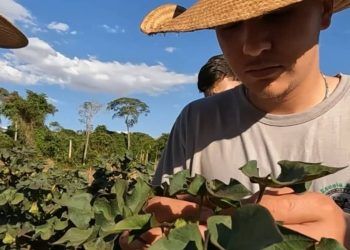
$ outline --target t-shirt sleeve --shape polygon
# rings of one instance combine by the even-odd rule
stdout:
[[[152,185],[157,186],[161,185],[163,183],[168,181],[169,175],[171,175],[186,168],[186,149],[187,119],[186,120],[188,110],[189,109],[185,108],[178,117],[172,128],[167,144],[163,152],[159,162],[154,176],[152,181]]]

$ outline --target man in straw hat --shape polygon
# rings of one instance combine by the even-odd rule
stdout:
[[[25,35],[4,17],[0,14],[0,48],[12,49],[25,47],[28,43],[28,41]]]
[[[241,86],[225,93],[193,102],[184,109],[174,124],[167,147],[161,159],[154,178],[154,184],[159,185],[171,174],[185,168],[190,169],[192,174],[199,173],[210,179],[219,179],[226,182],[231,178],[237,179],[253,191],[258,191],[257,187],[253,185],[240,172],[238,168],[250,160],[257,160],[261,177],[269,174],[278,175],[279,169],[276,163],[280,160],[296,160],[310,162],[322,162],[326,165],[341,167],[350,164],[350,77],[342,74],[335,76],[325,76],[319,69],[319,33],[330,25],[332,14],[350,7],[350,0],[199,0],[188,9],[175,5],[164,5],[149,13],[141,24],[142,31],[148,34],[193,31],[203,29],[215,29],[218,41],[225,57],[233,71],[242,82]],[[282,222],[285,226],[317,239],[322,237],[333,238],[349,247],[349,216],[345,214],[350,208],[340,202],[341,208],[330,197],[337,201],[350,199],[350,167],[333,175],[322,178],[313,182],[310,192],[297,195],[288,189],[271,190],[263,196],[261,204],[269,209],[276,220]],[[155,197],[149,201],[146,211],[155,213],[157,217],[170,218],[185,217],[198,206],[194,203],[159,197]],[[157,238],[155,229],[143,238],[148,244]],[[133,241],[134,247],[142,242]],[[126,246],[122,238],[122,246]]]

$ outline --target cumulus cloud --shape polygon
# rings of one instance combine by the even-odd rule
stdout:
[[[163,65],[148,65],[144,63],[137,64],[127,63],[123,63],[116,61],[100,61],[93,57],[85,59],[76,57],[70,58],[57,51],[51,46],[43,40],[34,37],[29,39],[29,46],[25,48],[17,50],[12,50],[4,55],[0,56],[0,82],[6,82],[29,85],[40,84],[55,84],[79,90],[106,93],[113,93],[119,95],[125,95],[131,93],[139,93],[158,94],[174,86],[196,82],[196,75],[190,75],[180,74],[169,70]]]
[[[173,53],[176,49],[175,47],[166,47],[164,50],[169,53]]]
[[[51,23],[47,25],[48,30],[49,29],[54,30],[57,32],[65,32],[69,30],[69,25],[65,23],[59,22],[51,22]]]
[[[0,13],[12,22],[16,22],[17,21],[25,23],[25,24],[34,25],[34,19],[30,12],[25,8],[14,0],[1,0],[0,3]]]
[[[103,24],[102,27],[106,32],[114,34],[119,33],[124,33],[126,32],[125,29],[121,28],[117,25],[113,26],[115,27],[110,27],[109,25]]]

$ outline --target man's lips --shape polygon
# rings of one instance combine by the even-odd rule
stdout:
[[[248,68],[245,72],[247,74],[255,78],[262,78],[269,77],[280,74],[283,72],[284,68],[282,65],[272,65],[264,66],[266,65],[261,65],[259,66],[253,66]]]

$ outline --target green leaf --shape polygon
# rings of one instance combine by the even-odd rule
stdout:
[[[0,194],[0,206],[7,204],[9,201],[13,200],[14,197],[17,191],[14,188],[10,187]]]
[[[5,236],[2,241],[4,244],[9,245],[13,244],[16,240],[17,239],[10,234],[11,233],[6,232]]]
[[[192,179],[190,184],[187,190],[188,193],[193,195],[194,196],[200,195],[199,194],[200,190],[204,187],[206,180],[203,176],[196,174],[194,178]]]
[[[187,180],[190,176],[190,172],[188,169],[177,172],[176,174],[175,174],[170,178],[169,193],[170,196],[173,196],[180,192],[185,191],[187,188],[187,184],[188,180]]]
[[[207,223],[208,228],[210,236],[211,243],[221,250],[224,250],[223,246],[227,246],[229,243],[231,230],[232,228],[232,220],[231,216],[223,216],[219,215],[217,216],[212,216],[208,218]]]
[[[239,201],[248,195],[251,195],[251,193],[246,187],[236,180],[231,178],[229,184],[225,184],[225,183],[219,180],[215,180],[209,181],[206,182],[207,191],[213,196],[215,197],[227,199],[233,201]]]
[[[281,166],[281,173],[275,182],[283,185],[285,183],[289,185],[289,183],[295,185],[305,183],[328,175],[333,174],[347,167],[339,168],[335,168],[326,166],[319,163],[308,163],[296,161],[288,161],[284,160],[277,163]],[[308,187],[306,185],[303,191],[306,191]]]
[[[72,221],[75,226],[81,229],[86,229],[89,225],[90,220],[95,217],[92,208],[90,204],[92,197],[92,195],[88,193],[79,193],[81,194],[76,194],[69,198],[65,198],[61,200],[60,205],[69,207],[68,208],[68,218]]]
[[[187,221],[181,218],[180,218],[176,220],[174,224],[175,229],[176,228],[179,228],[187,225],[188,223]]]
[[[184,226],[171,230],[169,234],[165,237],[163,237],[155,242],[154,244],[149,247],[149,250],[153,250],[176,249],[192,249],[203,250],[203,245],[202,238],[197,224],[190,223]]]
[[[10,203],[12,205],[16,205],[23,201],[24,200],[24,196],[23,193],[16,193]]]
[[[250,178],[253,177],[259,177],[259,169],[257,167],[257,161],[253,160],[248,162],[243,166],[240,169],[244,174]]]
[[[316,245],[315,250],[330,250],[328,249],[337,250],[345,250],[347,249],[343,246],[337,241],[333,239],[322,238],[320,242]]]
[[[66,229],[68,225],[68,221],[66,220],[62,220],[62,221],[58,219],[57,219],[54,224],[54,229],[58,231],[60,231]]]
[[[100,213],[109,221],[114,220],[114,216],[112,214],[112,210],[111,206],[106,198],[97,198],[95,201],[93,206],[95,213]]]
[[[84,248],[87,250],[113,250],[114,246],[114,241],[106,242],[102,239],[104,238],[98,238],[96,239],[88,242],[84,244]]]
[[[288,250],[303,249],[307,249],[312,250],[316,242],[316,240],[292,230],[282,226],[278,226],[278,227],[283,235],[283,242],[280,242],[272,245],[266,248],[263,249],[266,250]]]
[[[93,232],[93,228],[85,229],[74,228],[70,228],[60,239],[53,243],[54,244],[63,244],[67,242],[70,243],[67,245],[71,246],[75,246],[76,247],[84,243],[90,236]]]
[[[233,217],[225,216],[213,216],[208,219],[208,228],[210,235],[210,241],[220,249],[229,249],[233,250],[240,249],[260,250],[270,245],[283,241],[283,237],[279,231],[272,216],[267,209],[261,206],[249,204],[237,209]]]
[[[53,225],[50,223],[46,223],[46,224],[38,226],[35,229],[35,234],[40,235],[41,239],[44,240],[49,240],[53,234],[54,232]]]
[[[117,224],[104,226],[101,228],[104,233],[106,233],[106,235],[111,234],[117,234],[122,232],[126,230],[139,230],[143,228],[149,221],[151,217],[151,214],[146,214],[142,215],[135,215],[118,222]]]
[[[248,177],[249,177],[251,182],[267,187],[281,188],[284,187],[291,187],[296,192],[304,192],[310,187],[311,181],[337,172],[345,168],[336,168],[325,166],[320,163],[308,163],[296,161],[285,161],[287,160],[278,162],[281,168],[281,174],[277,178],[269,175],[265,177],[259,177],[259,173],[258,169],[256,165],[256,161],[249,162],[239,169]]]
[[[124,198],[126,194],[128,185],[127,181],[122,179],[117,179],[114,185],[111,190],[112,193],[116,194],[116,198],[114,203],[113,204],[113,208],[117,210],[118,214],[122,215],[122,216],[126,217],[124,206],[125,208],[125,202]]]
[[[139,213],[151,194],[152,194],[152,190],[150,186],[144,181],[140,178],[137,178],[137,182],[131,195],[127,196],[126,203],[127,207],[132,211],[133,215],[135,215]]]

